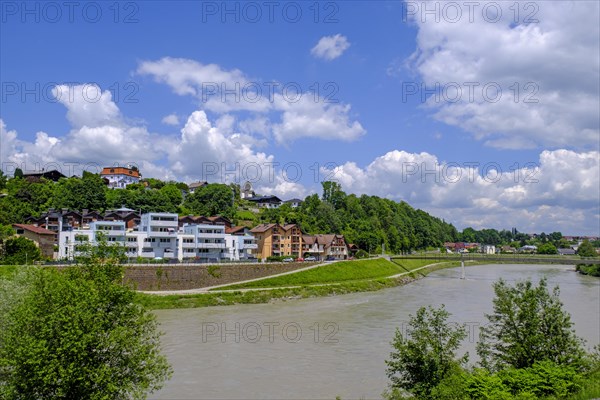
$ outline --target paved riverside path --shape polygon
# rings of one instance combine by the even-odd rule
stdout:
[[[158,291],[138,291],[141,293],[163,296],[172,295],[192,295],[197,294],[220,293],[242,292],[255,291],[263,291],[281,289],[285,289],[298,288],[304,286],[312,286],[316,287],[321,286],[333,286],[338,285],[342,282],[327,283],[297,286],[284,286],[260,288],[232,289],[222,290],[211,290],[228,286],[248,283],[296,273],[331,264],[332,263],[322,263],[295,270],[259,278],[248,280],[230,283],[195,289]],[[452,261],[443,261],[445,262],[432,263],[415,269],[390,276],[389,276],[383,278],[394,279],[437,265],[447,263]]]

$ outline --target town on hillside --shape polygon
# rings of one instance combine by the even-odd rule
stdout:
[[[123,246],[128,260],[135,262],[147,261],[212,263],[225,262],[344,260],[376,253],[409,253],[419,249],[459,253],[509,254],[524,253],[575,255],[582,242],[589,241],[598,246],[598,237],[564,236],[559,232],[534,234],[486,229],[479,231],[468,228],[459,234],[453,226],[405,204],[369,196],[346,195],[336,182],[323,182],[323,198],[312,195],[303,200],[295,198],[284,201],[273,195],[257,195],[248,181],[243,185],[210,184],[202,181],[187,184],[161,181],[151,178],[144,179],[136,166],[103,168],[100,174],[84,173],[83,177],[67,177],[57,170],[25,172],[16,170],[14,178],[3,177],[0,193],[0,203],[17,212],[0,214],[0,223],[11,227],[16,235],[33,241],[45,260],[72,261],[90,245],[98,243],[100,239]],[[369,207],[379,210],[381,202],[398,208],[391,214],[381,216],[380,220],[399,219],[395,216],[406,215],[410,223],[385,225],[376,220],[365,226]],[[28,192],[26,203],[18,197]],[[62,207],[44,209],[45,204]],[[40,193],[46,193],[46,198],[37,199]],[[37,209],[30,206],[38,202]]]

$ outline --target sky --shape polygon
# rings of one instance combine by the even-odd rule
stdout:
[[[251,183],[257,193],[289,199],[320,192],[322,180],[338,181],[346,193],[375,195],[409,203],[458,227],[517,229],[522,232],[561,232],[566,235],[600,235],[600,3],[596,1],[484,2],[410,1],[291,1],[223,2],[219,1],[27,2],[1,0],[0,5],[0,164],[8,176],[18,167],[24,170],[58,169],[68,176],[115,165],[137,165],[143,176],[168,180]]]

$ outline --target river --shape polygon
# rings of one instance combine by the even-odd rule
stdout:
[[[174,369],[174,375],[162,390],[149,397],[155,399],[332,399],[380,398],[388,383],[384,362],[391,350],[390,344],[396,328],[405,326],[408,316],[424,305],[444,305],[452,315],[451,321],[467,325],[469,336],[462,345],[460,356],[467,350],[473,362],[479,326],[487,323],[484,314],[492,311],[493,282],[501,277],[510,282],[530,278],[536,281],[546,275],[550,287],[559,285],[564,306],[571,315],[578,335],[586,339],[590,348],[600,342],[600,279],[576,274],[571,266],[513,265],[486,265],[466,268],[466,280],[460,280],[460,268],[441,270],[408,285],[367,293],[357,293],[334,297],[281,301],[270,304],[229,306],[193,309],[156,311],[163,333],[164,351]]]

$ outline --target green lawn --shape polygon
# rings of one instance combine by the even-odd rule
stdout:
[[[287,275],[271,278],[266,278],[261,280],[242,284],[232,285],[214,290],[221,290],[251,288],[260,288],[294,286],[310,285],[354,281],[368,279],[382,278],[412,270],[420,266],[430,264],[432,260],[404,260],[400,263],[396,263],[390,262],[384,259],[379,258],[370,260],[360,260],[336,262],[309,270]]]
[[[321,286],[306,286],[290,288],[279,288],[271,290],[261,290],[242,292],[238,291],[206,293],[191,295],[175,295],[163,296],[141,293],[136,294],[137,302],[150,309],[168,309],[191,308],[214,306],[222,306],[238,304],[253,304],[268,303],[274,301],[284,301],[297,299],[340,295],[349,293],[374,291],[397,286],[411,282],[415,278],[401,277],[395,279],[383,278],[355,281],[348,281],[333,285]]]

